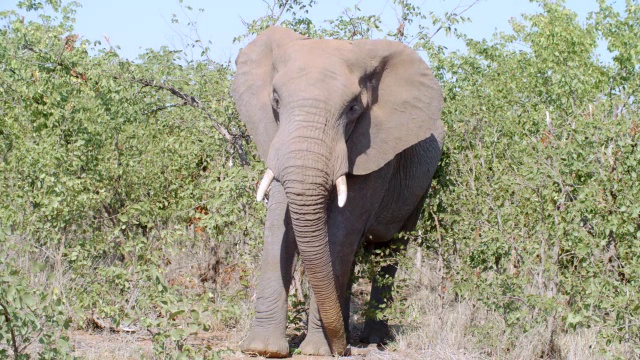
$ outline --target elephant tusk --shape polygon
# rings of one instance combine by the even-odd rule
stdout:
[[[269,169],[268,168],[262,179],[257,192],[257,201],[259,202],[263,200],[265,194],[271,183],[274,178],[274,176],[273,172]]]
[[[336,182],[338,197],[338,205],[339,207],[343,207],[346,202],[347,196],[347,184],[346,177],[347,176],[343,175],[342,176],[338,178]]]

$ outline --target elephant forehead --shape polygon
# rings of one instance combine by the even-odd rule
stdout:
[[[350,42],[338,40],[325,40],[309,39],[290,43],[285,50],[285,60],[286,66],[299,66],[311,69],[315,68],[319,69],[326,68],[331,68],[338,72],[353,72],[349,65],[352,61],[353,55],[353,47]]]
[[[282,98],[283,101],[307,98],[311,98],[322,99],[329,102],[338,101],[341,106],[360,92],[360,88],[356,77],[347,74],[343,72],[338,72],[322,67],[289,67],[286,71],[278,73],[274,79],[274,87]]]
[[[303,95],[297,92],[316,91],[320,93],[326,93],[330,88],[332,95],[340,97],[350,97],[359,92],[359,77],[354,72],[346,58],[350,56],[347,42],[326,40],[304,40],[288,46],[284,55],[276,66],[276,74],[273,85],[281,90],[283,94],[289,91]]]

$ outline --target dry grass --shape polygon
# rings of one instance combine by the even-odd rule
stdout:
[[[495,351],[499,343],[503,342],[505,325],[503,321],[471,301],[456,301],[450,296],[440,294],[441,282],[433,263],[425,263],[422,268],[414,268],[399,274],[411,283],[407,288],[413,290],[408,296],[407,302],[408,306],[407,316],[408,323],[398,328],[395,341],[389,345],[386,352],[373,352],[370,357],[376,359],[480,359],[491,358],[496,355],[501,358]]]
[[[89,360],[133,359],[148,358],[153,358],[152,344],[150,336],[119,334],[98,333],[92,334],[78,331],[70,334],[70,339],[74,350],[70,355]]]
[[[167,255],[165,273],[167,284],[179,290],[179,295],[186,299],[208,294],[210,303],[214,306],[230,303],[239,307],[239,314],[219,317],[212,314],[200,318],[210,326],[210,331],[198,333],[197,337],[190,337],[185,344],[195,348],[206,348],[210,351],[227,350],[237,352],[239,345],[249,328],[254,306],[251,301],[240,299],[237,294],[247,290],[240,284],[246,274],[240,266],[223,264],[222,259],[226,260],[230,258],[228,249],[222,249],[206,236],[196,233],[193,242],[186,247],[165,251]],[[134,325],[136,332],[131,334],[113,332],[106,329],[94,331],[77,330],[69,334],[73,350],[72,355],[84,359],[108,360],[113,359],[157,359],[165,358],[154,353],[151,333]],[[250,276],[246,281],[250,284],[256,284],[256,274],[249,272]],[[226,321],[233,316],[233,327]],[[174,345],[168,341],[169,352]]]
[[[477,301],[455,299],[446,289],[437,271],[437,262],[424,261],[420,267],[402,268],[398,276],[405,284],[403,292],[407,306],[405,311],[392,324],[397,338],[383,349],[371,348],[366,356],[361,355],[354,358],[379,359],[530,359],[550,358],[569,360],[584,360],[608,358],[640,358],[634,353],[632,344],[617,344],[607,345],[599,337],[599,329],[587,329],[566,333],[558,330],[554,335],[554,345],[555,353],[545,357],[544,352],[549,340],[547,326],[539,326],[524,334],[510,334],[501,316],[488,310]],[[249,290],[250,294],[254,293],[257,272],[251,271],[249,276],[245,270],[228,266],[216,267],[212,259],[215,252],[207,242],[194,242],[194,248],[173,252],[167,267],[167,279],[173,286],[180,287],[184,296],[200,294],[206,291],[212,294],[211,302],[216,303],[232,301],[229,295],[248,290],[240,285],[241,278],[252,284]],[[158,358],[153,354],[151,335],[142,328],[132,334],[103,331],[92,332],[76,330],[69,333],[73,351],[70,355],[92,360]],[[189,340],[188,344],[196,348],[205,347],[214,350],[230,350],[224,358],[241,359],[249,358],[238,352],[239,345],[249,328],[253,312],[253,298],[236,302],[240,310],[231,328],[214,316],[207,320],[212,330]],[[356,285],[356,294],[353,298],[352,343],[356,342],[363,320],[359,313],[368,294],[369,283],[361,282]],[[201,281],[203,276],[217,276],[217,282]],[[28,349],[33,355],[38,349],[38,345]]]
[[[408,289],[413,289],[407,297],[408,309],[404,326],[397,327],[395,342],[388,345],[387,351],[378,351],[370,353],[367,359],[511,359],[552,359],[575,360],[605,359],[609,358],[640,359],[633,351],[631,344],[607,344],[598,335],[599,329],[584,329],[569,332],[557,331],[553,333],[552,354],[545,354],[549,341],[549,329],[545,326],[536,327],[524,334],[509,334],[505,321],[499,314],[490,311],[474,300],[457,300],[448,293],[439,293],[443,283],[435,270],[438,265],[434,262],[427,262],[420,268],[413,268],[399,273],[409,284]]]
[[[583,360],[610,358],[634,358],[631,346],[617,345],[607,345],[599,339],[597,329],[583,330],[568,333],[558,332],[554,334],[554,353],[548,356],[543,355],[547,345],[549,332],[546,326],[539,326],[524,334],[517,335],[509,334],[505,323],[499,314],[493,313],[474,300],[457,300],[447,292],[441,294],[442,284],[435,262],[424,262],[421,268],[414,267],[399,273],[399,277],[408,284],[405,289],[407,309],[403,314],[404,318],[395,320],[392,326],[397,338],[384,349],[369,348],[367,355],[354,356],[355,359],[516,359],[548,359]],[[89,334],[77,333],[71,336],[75,349],[74,355],[89,359],[153,358],[150,337],[117,334]],[[225,358],[232,359],[249,359],[237,350],[249,327],[253,310],[253,301],[245,300],[238,304],[242,309],[235,327],[231,329],[212,320],[212,331],[189,341],[192,346],[207,346],[214,349],[230,349]],[[207,249],[189,252],[188,256],[178,255],[173,259],[168,273],[176,279],[195,279],[203,267],[196,264],[206,263]],[[368,294],[369,283],[362,281],[355,286],[352,308],[352,343],[355,343],[363,322],[359,312]],[[230,283],[202,285],[216,295],[211,301],[224,301],[224,292],[236,292],[239,288],[237,274],[232,274]],[[185,282],[185,291],[202,291],[201,285],[189,287],[190,280]],[[252,277],[249,281],[254,285],[256,278]]]

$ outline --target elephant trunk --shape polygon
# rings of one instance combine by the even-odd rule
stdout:
[[[296,239],[301,258],[305,268],[311,288],[314,294],[322,322],[333,353],[342,355],[346,347],[346,336],[340,303],[333,268],[328,238],[326,208],[328,193],[310,198],[308,195],[299,194],[300,187],[298,183],[287,182],[284,186],[289,202],[289,209]]]
[[[307,116],[304,121],[292,121],[293,127],[288,134],[295,134],[287,138],[278,149],[273,149],[273,155],[279,158],[278,166],[274,166],[277,177],[283,186],[287,197],[292,224],[301,258],[317,303],[319,312],[333,354],[343,354],[346,348],[346,336],[338,292],[333,267],[328,237],[327,218],[327,207],[334,188],[335,174],[333,161],[335,145],[331,146],[337,138],[323,126],[326,121],[314,121]],[[344,190],[346,198],[346,181],[345,179]],[[304,127],[296,130],[297,125]]]

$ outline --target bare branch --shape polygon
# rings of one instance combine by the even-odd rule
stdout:
[[[234,147],[238,154],[242,165],[246,167],[249,163],[247,155],[242,142],[242,136],[238,135],[233,135],[222,125],[217,120],[201,103],[197,98],[168,85],[147,79],[137,79],[133,78],[131,81],[150,87],[164,90],[181,99],[184,101],[183,105],[187,105],[202,111],[212,123],[212,124],[216,131],[222,135],[228,143]]]
[[[461,1],[452,11],[455,16],[461,16],[471,8],[481,1],[482,0],[474,0],[474,1],[467,5],[462,5]]]
[[[183,103],[171,104],[155,108],[141,114],[145,115],[149,115],[157,113],[157,112],[172,108],[185,106],[189,105],[185,102],[181,102]]]
[[[200,104],[199,100],[194,97],[184,93],[173,87],[164,84],[149,80],[143,79],[134,79],[134,81],[141,84],[145,86],[152,87],[169,91],[173,95],[185,101],[188,105],[196,108],[200,108]]]
[[[470,9],[482,0],[474,0],[473,2],[465,6],[458,4],[458,6],[452,10],[453,14],[453,16],[461,16]],[[440,25],[429,37],[429,39],[432,39],[443,29],[444,25]],[[457,10],[461,10],[458,13]]]
[[[6,322],[9,327],[11,336],[11,340],[15,359],[18,359],[20,351],[18,347],[17,341],[14,328],[13,327],[11,316],[9,315],[9,311],[5,305],[6,304],[0,303],[0,307],[2,307],[4,312],[4,317]]]
[[[273,20],[272,25],[276,25],[282,16],[289,2],[289,0],[286,0],[282,6],[280,12],[277,17],[274,17],[274,22]]]

